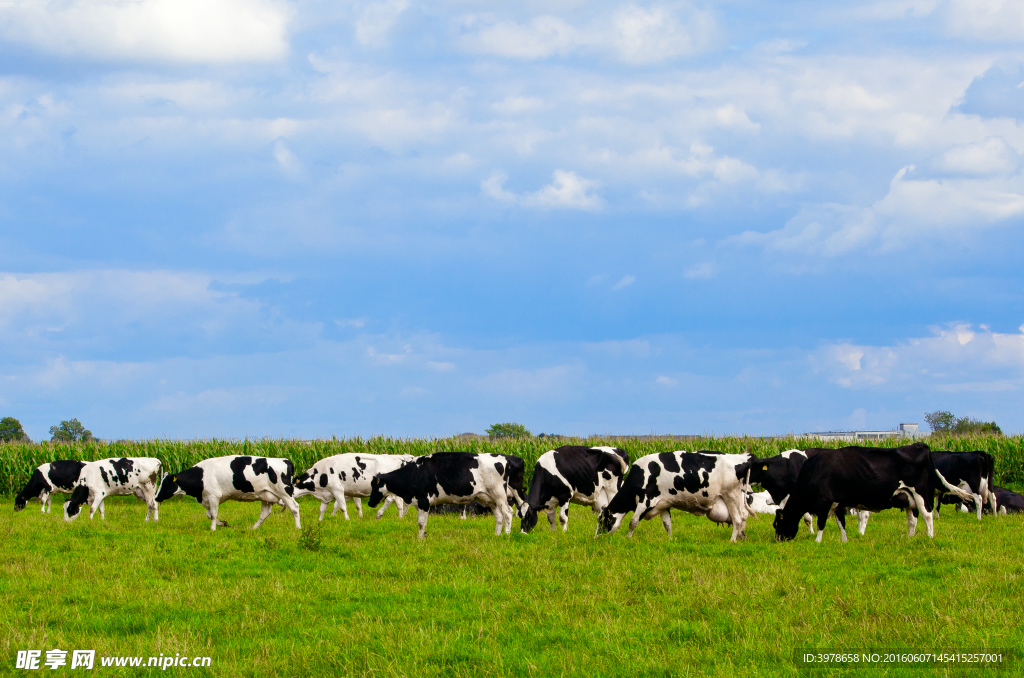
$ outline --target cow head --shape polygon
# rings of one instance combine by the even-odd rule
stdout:
[[[89,490],[87,486],[83,484],[77,486],[72,493],[70,499],[63,504],[64,520],[69,521],[74,520],[81,513],[81,506],[87,502],[89,497]]]
[[[381,475],[376,475],[371,482],[371,492],[368,502],[369,508],[376,508],[383,500],[388,491],[386,485],[383,481]]]
[[[524,534],[529,534],[531,530],[535,527],[538,521],[537,511],[528,503],[524,503],[519,507],[519,511],[521,519],[521,532]]]
[[[29,499],[41,496],[41,494],[50,492],[53,488],[46,481],[39,469],[37,467],[34,471],[28,483],[19,494],[15,497],[15,511],[20,511],[25,508]]]
[[[598,518],[597,525],[596,537],[604,533],[612,534],[618,529],[626,513],[613,513],[610,507],[606,507],[601,510]]]
[[[168,474],[162,480],[155,499],[158,503],[166,500],[182,492],[177,482],[177,476],[174,474]]]
[[[317,474],[315,467],[300,475],[294,483],[295,492],[293,497],[297,498],[311,494],[315,491],[315,486],[314,479]]]
[[[799,523],[802,513],[792,508],[787,506],[787,508],[777,510],[773,524],[776,534],[776,541],[788,541],[792,540],[796,537],[799,527]]]

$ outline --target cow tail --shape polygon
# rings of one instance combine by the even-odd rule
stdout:
[[[931,470],[934,476],[938,478],[946,490],[954,494],[964,502],[973,502],[973,496],[969,493],[956,486],[951,485],[938,470],[930,453],[929,453],[928,457]]]

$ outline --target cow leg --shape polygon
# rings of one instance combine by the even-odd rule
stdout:
[[[908,522],[908,537],[912,537],[915,535],[917,523],[917,517],[915,516],[912,508],[908,507],[906,511]]]
[[[227,526],[226,521],[222,521],[217,519],[219,504],[217,501],[211,501],[210,505],[207,508],[207,515],[211,520],[211,531],[215,531],[218,525]]]
[[[629,524],[629,530],[627,536],[632,537],[634,531],[648,509],[640,510],[640,507],[638,506],[634,513],[632,518]]]
[[[398,504],[393,494],[390,494],[385,497],[383,502],[378,510],[376,514],[376,519],[380,519],[385,512],[388,506],[392,503]],[[401,509],[399,510],[400,518],[402,513]]]
[[[357,511],[358,516],[361,518],[363,517],[361,498],[355,497],[353,500],[355,504]]]
[[[328,499],[327,501],[321,500],[319,515],[319,521],[323,521],[326,513],[327,508],[330,506],[330,500]],[[336,514],[337,509],[335,509]],[[332,517],[334,515],[332,512]]]
[[[975,501],[977,518],[979,521],[982,519],[983,499],[980,494],[974,494],[973,496]]]
[[[467,518],[467,511],[468,507],[464,506],[460,514],[460,519],[462,520],[466,520]]]
[[[336,502],[336,506],[340,502],[341,509],[346,521],[350,520],[347,508],[347,502],[343,489],[340,493],[336,493],[335,496],[337,497]]]
[[[824,514],[819,514],[817,521],[818,529],[816,539],[816,543],[822,543],[823,537],[823,530],[829,520],[834,514],[837,504],[833,503],[830,509]]]
[[[672,539],[672,532],[673,528],[670,514],[670,510],[665,510],[661,515],[662,522],[665,529],[668,535],[670,540]]]
[[[932,512],[926,509],[924,499],[918,493],[914,492],[913,497],[914,502],[925,523],[928,536],[932,539],[934,536],[934,529]]]
[[[748,512],[746,506],[745,496],[741,493],[737,496],[732,493],[726,493],[722,497],[728,511],[730,519],[732,522],[732,534],[730,540],[733,544],[739,539],[746,539],[745,529],[748,516]]]
[[[845,543],[848,541],[845,526],[845,517],[846,513],[845,509],[835,513],[835,518],[840,530],[841,538],[841,542]]]
[[[50,511],[48,509],[50,501],[52,495],[44,492],[40,494],[41,508],[41,513],[47,513]]]
[[[262,501],[260,514],[257,522],[253,525],[252,529],[258,529],[260,526],[271,513],[274,503],[272,502]]]
[[[549,522],[551,531],[556,531],[557,512],[559,507],[551,507],[546,510],[546,512]]]
[[[989,486],[988,494],[989,502],[993,515],[999,514],[997,507],[997,500],[995,492]],[[1005,515],[1005,509],[1001,514]]]
[[[561,525],[563,533],[567,532],[569,503],[568,502],[559,506],[558,514],[558,518]]]
[[[299,505],[295,499],[287,495],[281,500],[284,502],[284,506],[291,512],[294,518],[296,529],[301,530],[301,521]]]
[[[809,513],[804,513],[803,519],[809,531],[812,536],[816,534],[816,531],[814,525],[814,517]]]
[[[866,529],[870,514],[870,512],[866,510],[862,510],[857,513],[858,521],[858,530],[860,535],[863,536],[865,535]]]
[[[393,495],[389,495],[389,499],[393,499],[394,502],[398,508],[399,519],[403,518],[406,512],[407,507],[402,499]]]
[[[155,494],[150,486],[145,486],[142,490],[142,499],[146,502],[148,509],[145,521],[149,521],[151,514],[153,517],[153,521],[158,522],[158,506],[159,506],[155,500]]]
[[[418,524],[419,526],[418,539],[425,539],[427,521],[429,516],[429,512],[418,508]]]
[[[104,503],[105,496],[98,492],[96,496],[93,500],[90,513],[90,521],[93,517],[98,509],[101,516],[101,520],[105,520]]]

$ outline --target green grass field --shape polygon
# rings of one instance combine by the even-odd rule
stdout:
[[[729,529],[674,511],[675,537],[670,542],[658,521],[643,522],[632,539],[622,532],[593,539],[596,520],[587,508],[572,508],[568,534],[548,532],[545,520],[532,535],[493,536],[494,519],[432,515],[426,541],[416,540],[415,512],[399,521],[393,507],[382,520],[335,517],[324,520],[319,551],[304,550],[289,514],[274,513],[258,531],[249,530],[258,513],[258,504],[225,503],[220,515],[232,525],[212,533],[202,508],[189,498],[175,498],[162,505],[159,524],[144,523],[145,504],[133,498],[107,499],[107,521],[85,517],[67,525],[58,514],[40,515],[38,501],[16,514],[10,497],[0,509],[0,622],[5,660],[0,674],[29,675],[12,667],[20,649],[96,649],[99,675],[163,674],[157,669],[100,668],[101,655],[209,655],[210,669],[168,668],[168,674],[234,676],[705,676],[845,675],[793,668],[793,649],[934,649],[1021,648],[1024,637],[1024,517],[975,517],[946,510],[936,522],[936,538],[907,538],[904,514],[893,511],[873,516],[866,535],[842,545],[833,523],[819,546],[805,532],[791,543],[775,543],[769,516],[750,520],[746,542],[729,544]],[[1021,675],[1019,669],[857,669],[856,675],[948,676]],[[300,499],[306,529],[316,521],[318,502]]]

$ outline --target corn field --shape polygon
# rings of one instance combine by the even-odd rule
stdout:
[[[111,457],[155,457],[160,459],[166,472],[181,471],[206,458],[238,454],[290,458],[299,474],[321,458],[342,453],[403,454],[421,455],[442,451],[484,452],[516,455],[526,460],[528,485],[534,463],[547,449],[566,444],[611,445],[625,449],[633,460],[648,454],[683,449],[691,451],[708,450],[731,453],[751,452],[759,457],[771,456],[792,448],[842,447],[845,443],[797,437],[756,438],[750,437],[699,437],[683,440],[671,437],[617,438],[524,438],[506,439],[472,438],[402,439],[381,437],[343,439],[296,440],[292,439],[222,440],[156,440],[77,443],[0,443],[0,495],[9,496],[18,492],[27,482],[34,468],[41,464],[59,459],[94,460]],[[1024,435],[1010,436],[973,435],[961,436],[932,436],[924,439],[932,449],[958,452],[976,450],[986,451],[995,457],[995,483],[1018,490],[1024,485]],[[870,443],[880,447],[895,447],[905,443],[904,439],[894,438]]]

